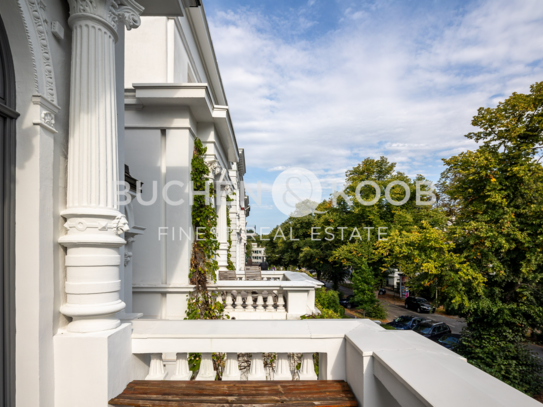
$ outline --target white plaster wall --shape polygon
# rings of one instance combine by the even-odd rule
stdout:
[[[194,147],[194,141],[188,129],[173,129],[166,131],[166,182],[180,181],[184,187],[175,186],[171,187],[168,194],[171,201],[185,200],[181,205],[172,205],[166,204],[166,226],[171,228],[171,239],[168,237],[166,250],[167,256],[167,284],[188,284],[190,264],[192,229],[191,209],[189,203],[191,164],[192,154]]]
[[[126,31],[125,63],[127,68],[125,78],[125,88],[131,88],[133,83],[163,83],[168,82],[167,77],[167,17],[141,17],[142,23],[138,29]]]
[[[163,274],[165,267],[165,258],[164,237],[159,241],[158,234],[158,227],[163,226],[165,222],[163,210],[164,202],[156,197],[155,203],[147,206],[133,201],[134,215],[140,225],[147,228],[145,234],[137,238],[133,245],[133,283],[145,283],[160,284],[164,283]],[[158,197],[164,184],[164,177],[162,172],[163,136],[159,129],[130,129],[125,131],[125,163],[129,165],[132,176],[144,183],[141,197],[143,202],[152,202],[153,196]]]
[[[198,47],[193,37],[189,22],[186,17],[173,18],[161,17],[142,17],[142,25],[136,30],[126,31],[126,46],[125,53],[127,69],[124,84],[126,88],[131,88],[133,83],[165,83],[169,82],[182,83],[191,82],[188,72],[191,71],[195,82],[207,83],[207,76],[199,54]]]
[[[137,238],[133,245],[133,284],[188,285],[189,277],[192,230],[191,209],[189,204],[190,170],[194,141],[190,129],[126,129],[126,162],[130,167],[132,175],[143,182],[142,200],[146,202],[151,201],[154,194],[157,198],[156,203],[147,206],[137,201],[133,201],[134,213],[139,225],[147,228],[145,234]],[[141,312],[148,317],[164,317],[168,315],[184,318],[184,311],[175,312],[174,304],[179,303],[179,298],[167,298],[169,294],[151,293],[133,293],[133,312]],[[168,184],[167,197],[171,202],[167,202],[162,194]],[[184,295],[179,310],[183,309]],[[165,235],[159,236],[159,232]]]

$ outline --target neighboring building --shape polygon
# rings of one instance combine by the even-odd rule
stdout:
[[[265,247],[260,247],[256,241],[257,234],[256,231],[256,225],[255,227],[249,228],[250,232],[246,232],[248,240],[248,242],[252,245],[251,258],[253,265],[257,266],[264,261],[265,257]]]
[[[265,248],[263,247],[258,246],[257,243],[252,243],[252,261],[254,265],[257,265],[263,262],[265,258]]]
[[[195,136],[199,138],[207,149],[205,158],[212,172],[210,180],[214,183],[217,196],[219,254],[218,259],[220,272],[227,270],[228,250],[236,271],[243,269],[245,248],[245,193],[242,182],[246,169],[244,149],[238,147],[226,97],[202,7],[189,7],[185,16],[179,18],[157,17],[144,17],[139,29],[126,32],[125,63],[125,158],[132,175],[143,182],[143,202],[133,201],[132,205],[135,222],[147,228],[146,232],[134,240],[132,254],[133,267],[132,286],[126,290],[127,313],[142,314],[146,318],[184,319],[187,296],[193,288],[189,281],[190,262],[192,245],[187,238],[192,232],[191,208],[189,204],[167,205],[160,198],[152,205],[146,204],[156,194],[154,185],[158,183],[158,190],[171,183],[169,194],[174,201],[181,199],[189,203],[190,169]],[[227,229],[227,215],[230,221],[230,230]],[[230,249],[228,242],[229,233],[231,240]],[[231,200],[227,205],[227,193]]]

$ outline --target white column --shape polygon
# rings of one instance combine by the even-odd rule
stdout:
[[[82,333],[114,329],[121,323],[114,315],[125,307],[119,296],[121,285],[119,273],[120,259],[119,248],[126,243],[121,236],[128,228],[126,220],[119,210],[117,195],[118,170],[116,81],[115,64],[115,43],[117,39],[116,27],[120,19],[131,29],[140,25],[139,15],[144,9],[133,0],[69,0],[71,15],[68,22],[73,31],[72,42],[67,201],[67,208],[61,213],[66,220],[67,234],[58,241],[67,248],[66,265],[66,285],[67,301],[60,309],[63,314],[72,318],[67,331]]]
[[[225,186],[223,190],[217,191],[219,196],[220,201],[220,205],[218,209],[218,223],[217,227],[218,231],[218,239],[219,243],[218,258],[219,271],[223,271],[227,270],[228,262],[227,263],[228,245],[228,238],[227,215],[227,201],[226,197],[229,190],[230,190],[229,186]]]

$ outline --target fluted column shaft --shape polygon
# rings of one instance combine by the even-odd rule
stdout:
[[[126,220],[119,210],[117,197],[118,171],[117,116],[115,61],[116,24],[119,19],[130,22],[132,28],[140,24],[138,15],[143,9],[132,0],[97,0],[90,2],[83,0],[69,0],[71,16],[68,21],[73,31],[72,40],[70,115],[68,162],[67,209],[61,213],[66,219],[67,234],[59,239],[67,249],[66,263],[67,271],[66,289],[67,301],[61,308],[61,313],[73,318],[67,329],[72,332],[92,332],[117,328],[121,323],[114,315],[125,307],[119,296],[121,284],[119,274],[120,258],[119,249],[126,241],[120,236],[129,229]]]

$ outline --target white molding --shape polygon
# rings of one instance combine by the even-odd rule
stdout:
[[[46,28],[45,27],[42,14],[44,12],[40,7],[39,0],[19,0],[19,8],[22,15],[28,40],[32,55],[34,68],[36,93],[46,95],[47,98],[54,102],[57,100],[57,89],[55,81],[55,76]],[[28,21],[29,19],[32,23],[33,30],[29,30]],[[26,4],[24,9],[22,3]]]

